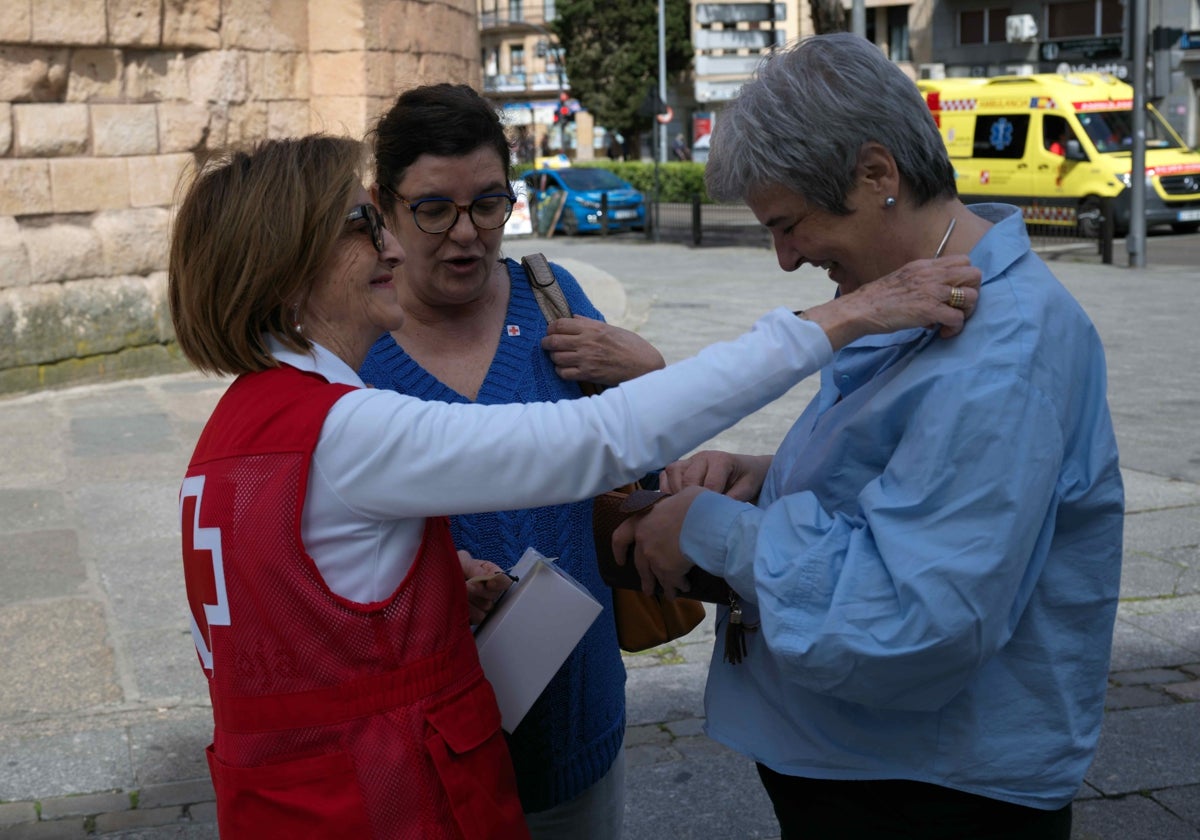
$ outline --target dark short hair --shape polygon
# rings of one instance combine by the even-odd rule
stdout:
[[[314,135],[301,138],[263,141],[245,150],[221,150],[199,166],[178,207],[172,227],[168,268],[168,298],[177,341],[186,357],[201,371],[237,375],[276,365],[263,337],[271,334],[286,346],[304,352],[312,345],[295,329],[294,309],[302,309],[322,266],[329,260],[345,228],[345,213],[356,189],[361,189],[365,149],[360,142],[346,137]]]
[[[416,87],[403,92],[367,135],[373,147],[375,182],[393,189],[403,178],[406,170],[422,155],[457,157],[466,155],[484,146],[494,149],[506,174],[510,167],[510,151],[508,137],[494,105],[468,85],[441,83]],[[378,199],[385,213],[392,214],[396,200],[385,190],[380,190]]]

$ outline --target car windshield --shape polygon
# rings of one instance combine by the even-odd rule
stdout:
[[[1132,148],[1133,127],[1131,110],[1114,111],[1079,114],[1079,120],[1100,153],[1130,152]],[[1182,147],[1163,122],[1161,116],[1154,111],[1146,110],[1146,149],[1172,149]]]
[[[629,185],[607,170],[603,169],[577,168],[559,170],[557,174],[570,190],[579,191],[629,189]]]

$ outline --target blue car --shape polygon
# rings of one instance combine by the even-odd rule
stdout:
[[[526,174],[524,180],[537,216],[539,230],[548,231],[553,216],[557,214],[554,231],[567,234],[601,230],[605,220],[609,231],[645,228],[645,204],[643,194],[608,170],[596,168],[568,168],[540,168]]]

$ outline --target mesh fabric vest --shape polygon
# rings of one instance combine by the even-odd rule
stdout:
[[[222,398],[197,444],[180,499],[185,573],[194,637],[212,696],[215,727],[208,758],[217,794],[218,822],[223,840],[242,837],[510,838],[527,836],[492,688],[483,677],[470,631],[461,571],[445,518],[428,519],[422,545],[405,580],[389,598],[374,604],[355,604],[330,592],[301,543],[301,514],[311,459],[327,410],[350,389],[286,366],[238,378]]]

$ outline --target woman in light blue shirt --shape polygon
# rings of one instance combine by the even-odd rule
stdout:
[[[772,233],[781,268],[824,267],[843,297],[916,256],[966,255],[983,273],[978,312],[955,341],[943,341],[929,328],[866,337],[841,349],[822,373],[821,389],[772,458],[704,453],[668,468],[663,487],[681,491],[617,534],[619,543],[636,538],[635,558],[645,584],[686,589],[683,575],[693,564],[726,578],[745,601],[747,653],[740,665],[713,659],[706,696],[709,735],[755,759],[785,837],[1069,838],[1070,804],[1094,755],[1101,725],[1122,551],[1123,492],[1109,411],[1103,350],[1091,321],[1031,249],[1019,209],[1003,205],[962,205],[937,127],[912,82],[871,43],[845,34],[810,38],[768,60],[716,125],[706,175],[710,193],[721,199],[742,197]],[[727,616],[721,615],[716,650],[722,650]]]

